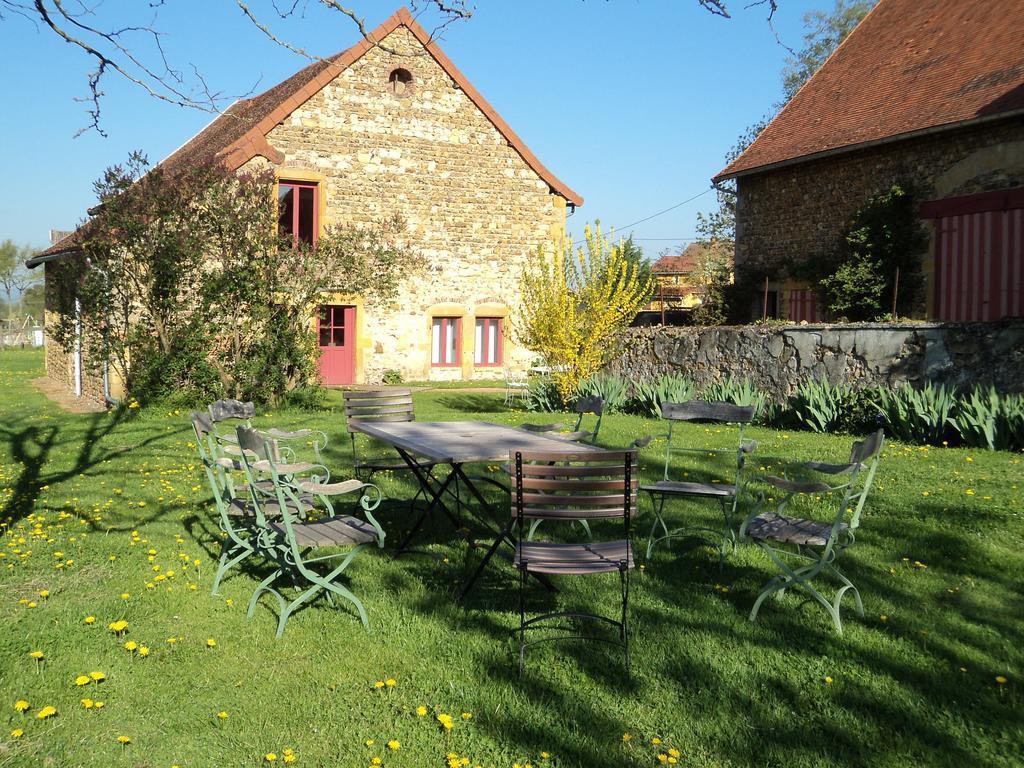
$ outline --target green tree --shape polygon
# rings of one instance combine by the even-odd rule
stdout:
[[[4,306],[5,311],[1,319],[24,313],[19,311],[19,298],[22,292],[39,279],[38,275],[32,273],[25,266],[24,262],[33,255],[34,249],[28,246],[18,245],[9,239],[0,242],[0,287],[3,291],[6,299]]]
[[[390,300],[404,275],[415,274],[423,259],[398,243],[405,230],[400,219],[361,229],[340,227],[326,230],[315,248],[298,248],[277,236],[275,199],[269,192],[273,174],[229,174],[218,164],[199,164],[172,175],[159,166],[151,170],[143,156],[135,152],[124,165],[110,168],[95,185],[102,207],[84,229],[84,259],[66,263],[58,297],[62,316],[53,333],[66,349],[75,342],[74,301],[79,300],[87,360],[95,367],[107,359],[131,395],[143,400],[178,395],[192,399],[223,397],[274,402],[295,388],[318,383],[312,315],[319,292],[343,287],[347,294],[365,296],[368,302]]]
[[[837,0],[831,12],[818,10],[805,13],[803,19],[805,30],[802,48],[787,58],[782,73],[782,80],[784,96],[783,104],[789,101],[803,85],[812,76],[873,7],[873,0]]]
[[[31,316],[37,324],[42,324],[45,310],[45,291],[43,283],[37,281],[25,289],[21,296],[21,314],[24,316]]]
[[[856,321],[877,319],[891,312],[893,296],[896,292],[896,314],[911,315],[919,310],[923,295],[920,256],[927,245],[927,236],[918,219],[914,197],[905,186],[893,185],[889,190],[873,197],[857,212],[844,230],[839,244],[833,253],[811,261],[808,276],[817,280],[818,290],[831,314]]]

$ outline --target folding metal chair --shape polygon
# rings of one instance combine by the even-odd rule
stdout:
[[[240,426],[237,430],[238,443],[259,531],[255,538],[255,549],[275,565],[275,570],[259,584],[250,600],[247,614],[250,619],[261,596],[268,592],[277,599],[280,609],[276,637],[280,638],[290,615],[323,591],[331,604],[335,595],[344,598],[354,606],[364,627],[369,627],[364,606],[353,593],[338,581],[357,553],[368,544],[375,543],[378,548],[383,548],[385,533],[371,513],[380,505],[381,495],[376,486],[353,480],[326,484],[302,478],[297,466],[281,466],[274,458],[280,454],[272,442],[251,428]],[[332,498],[356,492],[360,493],[359,503],[365,519],[335,513]],[[324,502],[328,516],[318,520],[301,520],[299,513],[309,509],[301,494],[311,494]],[[286,576],[298,593],[290,602],[276,585],[282,576]],[[313,551],[327,548],[341,548],[345,550],[313,557]],[[318,563],[333,563],[324,574],[312,566]],[[266,479],[271,480],[272,490],[268,491],[260,482]]]
[[[827,610],[838,633],[842,634],[840,610],[842,600],[847,591],[853,592],[858,616],[865,615],[859,591],[835,564],[838,555],[853,545],[861,514],[873,483],[884,442],[883,431],[879,430],[866,439],[853,443],[849,463],[836,465],[810,461],[802,465],[803,469],[834,477],[845,476],[845,481],[834,485],[820,480],[793,480],[771,476],[762,479],[785,494],[774,512],[755,511],[741,526],[739,537],[751,539],[761,546],[782,573],[772,578],[761,591],[751,611],[750,620],[755,621],[763,601],[771,596],[781,598],[789,588],[799,588]],[[831,523],[784,515],[787,505],[799,494],[827,495],[837,500],[837,507]],[[834,576],[842,585],[830,600],[810,583],[820,575]],[[794,566],[786,560],[794,560],[804,565]],[[789,550],[777,544],[793,546]]]
[[[695,400],[682,403],[663,403],[661,407],[662,415],[668,422],[663,480],[641,486],[641,490],[651,495],[654,517],[648,540],[647,555],[649,559],[656,543],[687,535],[696,535],[713,541],[718,540],[721,565],[727,552],[735,546],[735,513],[744,485],[745,457],[756,449],[756,441],[744,440],[744,427],[752,421],[754,410],[752,406],[740,406],[723,402],[708,402]],[[669,498],[716,499],[721,505],[725,527],[721,530],[691,526],[685,526],[670,531],[665,522],[663,514],[665,502]],[[722,425],[737,425],[737,447],[725,449],[690,448],[676,445],[675,425],[679,422],[698,422]],[[712,459],[720,464],[721,475],[731,475],[731,482],[725,482],[713,476],[709,479],[693,479],[683,476],[672,465],[673,459],[680,455]],[[662,535],[655,536],[660,526]]]
[[[512,561],[520,573],[519,675],[523,675],[526,647],[540,643],[572,639],[607,642],[624,648],[627,677],[631,671],[628,623],[629,573],[634,566],[631,538],[631,522],[636,510],[637,469],[635,451],[609,451],[595,453],[516,452],[510,457],[515,471],[511,505],[519,535]],[[527,618],[525,606],[527,576],[582,575],[618,572],[621,592],[621,613],[617,618],[575,611],[557,611]],[[623,537],[619,539],[576,543],[531,542],[522,537],[528,523],[535,520],[621,520]],[[617,640],[598,635],[562,634],[526,642],[526,630],[551,628],[550,621],[562,619],[580,620],[606,624],[618,630]]]

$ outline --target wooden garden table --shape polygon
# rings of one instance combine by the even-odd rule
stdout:
[[[465,472],[463,465],[494,462],[506,463],[513,452],[526,451],[578,453],[600,451],[597,447],[565,440],[549,433],[535,433],[504,425],[478,421],[464,422],[413,422],[396,422],[352,423],[351,428],[394,447],[413,473],[429,500],[429,504],[398,548],[396,555],[403,553],[435,509],[440,508],[457,529],[460,522],[443,503],[442,496],[453,482],[461,482],[485,511],[490,506],[473,481]],[[499,551],[502,545],[514,551],[515,542],[510,536],[515,520],[508,507],[505,511],[505,521],[496,532],[492,520],[479,515],[473,516],[490,531],[495,534],[495,538],[473,574],[463,585],[458,596],[459,601],[466,596],[492,557],[497,553],[511,560],[511,554]],[[450,465],[451,471],[443,481],[432,482],[427,469],[416,460],[418,456],[431,462]],[[554,588],[542,574],[531,574],[539,577],[550,590]]]

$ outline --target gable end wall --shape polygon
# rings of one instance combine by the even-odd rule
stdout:
[[[399,213],[406,221],[411,245],[428,257],[428,271],[406,282],[392,306],[362,306],[357,355],[357,381],[379,381],[384,369],[399,369],[407,379],[494,377],[501,369],[473,369],[473,322],[477,305],[503,304],[513,315],[519,302],[518,281],[528,257],[565,229],[566,200],[552,191],[405,27],[400,27],[382,42],[395,53],[372,49],[268,133],[269,144],[286,157],[275,169],[282,179],[291,171],[318,180],[325,195],[324,224],[370,224]],[[431,308],[440,305],[445,313],[463,312],[462,365],[456,369],[430,367],[429,330]],[[409,95],[395,96],[387,85],[390,72],[401,66],[414,78]],[[522,368],[531,356],[505,339],[506,361]]]

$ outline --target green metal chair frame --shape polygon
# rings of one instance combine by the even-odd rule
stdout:
[[[718,544],[721,566],[727,553],[736,548],[735,517],[740,497],[744,491],[746,457],[756,449],[757,442],[744,439],[744,427],[752,421],[754,408],[730,403],[693,400],[681,403],[662,403],[662,416],[668,423],[663,478],[651,484],[642,485],[640,490],[651,495],[654,518],[649,534],[646,556],[650,558],[655,544],[682,536],[694,535]],[[690,526],[669,530],[663,515],[665,502],[669,497],[686,498],[716,498],[721,505],[725,527],[721,530]],[[685,448],[677,446],[674,441],[675,425],[679,422],[697,422],[728,425],[736,425],[738,434],[736,449]],[[707,457],[735,457],[733,483],[701,482],[675,479],[672,469],[673,458],[680,455],[699,455]],[[660,526],[662,535],[655,536]]]
[[[230,469],[242,467],[236,461],[222,455],[213,423],[207,414],[194,411],[190,416],[195,435],[197,451],[204,469],[218,513],[218,526],[222,534],[221,540],[222,548],[211,591],[211,595],[217,595],[222,580],[226,572],[252,555],[254,550],[251,537],[254,533],[255,518],[248,499],[237,494],[231,476]]]
[[[578,399],[574,405],[574,410],[577,414],[577,418],[572,430],[567,433],[560,433],[556,435],[561,439],[587,443],[593,445],[597,441],[603,417],[604,401],[600,396],[586,396]],[[536,424],[528,423],[520,425],[520,429],[539,433],[556,432],[564,427],[564,422],[549,424]],[[587,415],[592,415],[596,417],[593,429],[583,429],[584,420]]]
[[[251,421],[255,416],[255,403],[229,399],[216,400],[208,406],[208,412],[218,438],[223,444],[235,444],[237,440],[234,430],[221,432],[218,426],[224,422],[232,422],[231,427],[235,427],[238,423],[251,428]],[[259,431],[276,442],[280,447],[287,448],[284,454],[293,462],[298,453],[295,449],[294,443],[304,441],[311,444],[316,463],[323,464],[322,453],[326,448],[328,441],[326,433],[320,430],[306,428],[298,430],[286,431],[275,428]]]
[[[838,633],[842,634],[840,607],[846,592],[853,592],[858,616],[865,615],[859,590],[837,567],[835,562],[839,554],[854,544],[860,518],[875,477],[884,442],[883,431],[879,430],[872,435],[853,444],[849,463],[838,465],[810,462],[803,464],[803,469],[836,477],[846,474],[846,481],[835,485],[817,480],[794,480],[769,476],[764,481],[785,493],[774,512],[766,513],[757,508],[744,522],[740,530],[741,539],[751,539],[759,545],[782,572],[768,581],[756,599],[749,618],[754,622],[763,603],[770,595],[780,599],[789,588],[798,588],[826,609]],[[830,495],[838,499],[837,509],[831,523],[787,516],[783,514],[790,501],[798,494]],[[824,574],[834,576],[842,585],[830,600],[812,585],[811,581]],[[793,567],[786,559],[794,559],[805,564]],[[795,549],[786,549],[776,544],[791,545]],[[763,495],[757,507],[763,506]]]
[[[631,541],[631,522],[636,512],[638,476],[635,451],[603,451],[582,453],[548,452],[513,452],[510,457],[515,472],[511,498],[518,536],[512,563],[519,571],[519,676],[523,676],[526,648],[540,643],[575,639],[610,643],[624,648],[626,675],[630,674],[630,641],[628,627],[629,573],[635,566]],[[555,611],[527,618],[525,604],[526,585],[529,575],[582,575],[600,573],[619,573],[622,606],[619,618],[575,611]],[[528,520],[623,520],[623,539],[582,543],[531,542],[522,537]],[[526,631],[530,629],[552,629],[551,620],[580,620],[607,624],[618,629],[618,640],[596,635],[562,634],[526,642]]]
[[[300,473],[281,466],[274,459],[280,454],[273,442],[251,428],[239,426],[236,433],[242,462],[249,486],[259,530],[255,538],[258,552],[274,564],[275,570],[258,585],[249,602],[247,616],[251,618],[261,596],[270,592],[277,600],[280,608],[276,637],[281,638],[290,615],[323,591],[332,605],[334,595],[347,600],[354,606],[364,627],[369,626],[365,609],[361,602],[349,589],[337,582],[357,554],[368,544],[375,543],[379,549],[384,545],[385,533],[371,513],[381,504],[381,495],[376,486],[355,480],[326,484],[302,479]],[[359,504],[366,519],[336,514],[330,498],[360,492]],[[299,513],[307,507],[301,497],[303,493],[315,495],[324,502],[329,516],[319,520],[302,520]],[[290,602],[276,585],[282,576],[287,577],[299,593]],[[344,547],[344,552],[332,552],[319,556],[310,556],[316,549]],[[322,574],[312,566],[318,563],[334,563]],[[272,490],[268,491],[260,482],[264,479],[271,480]]]

